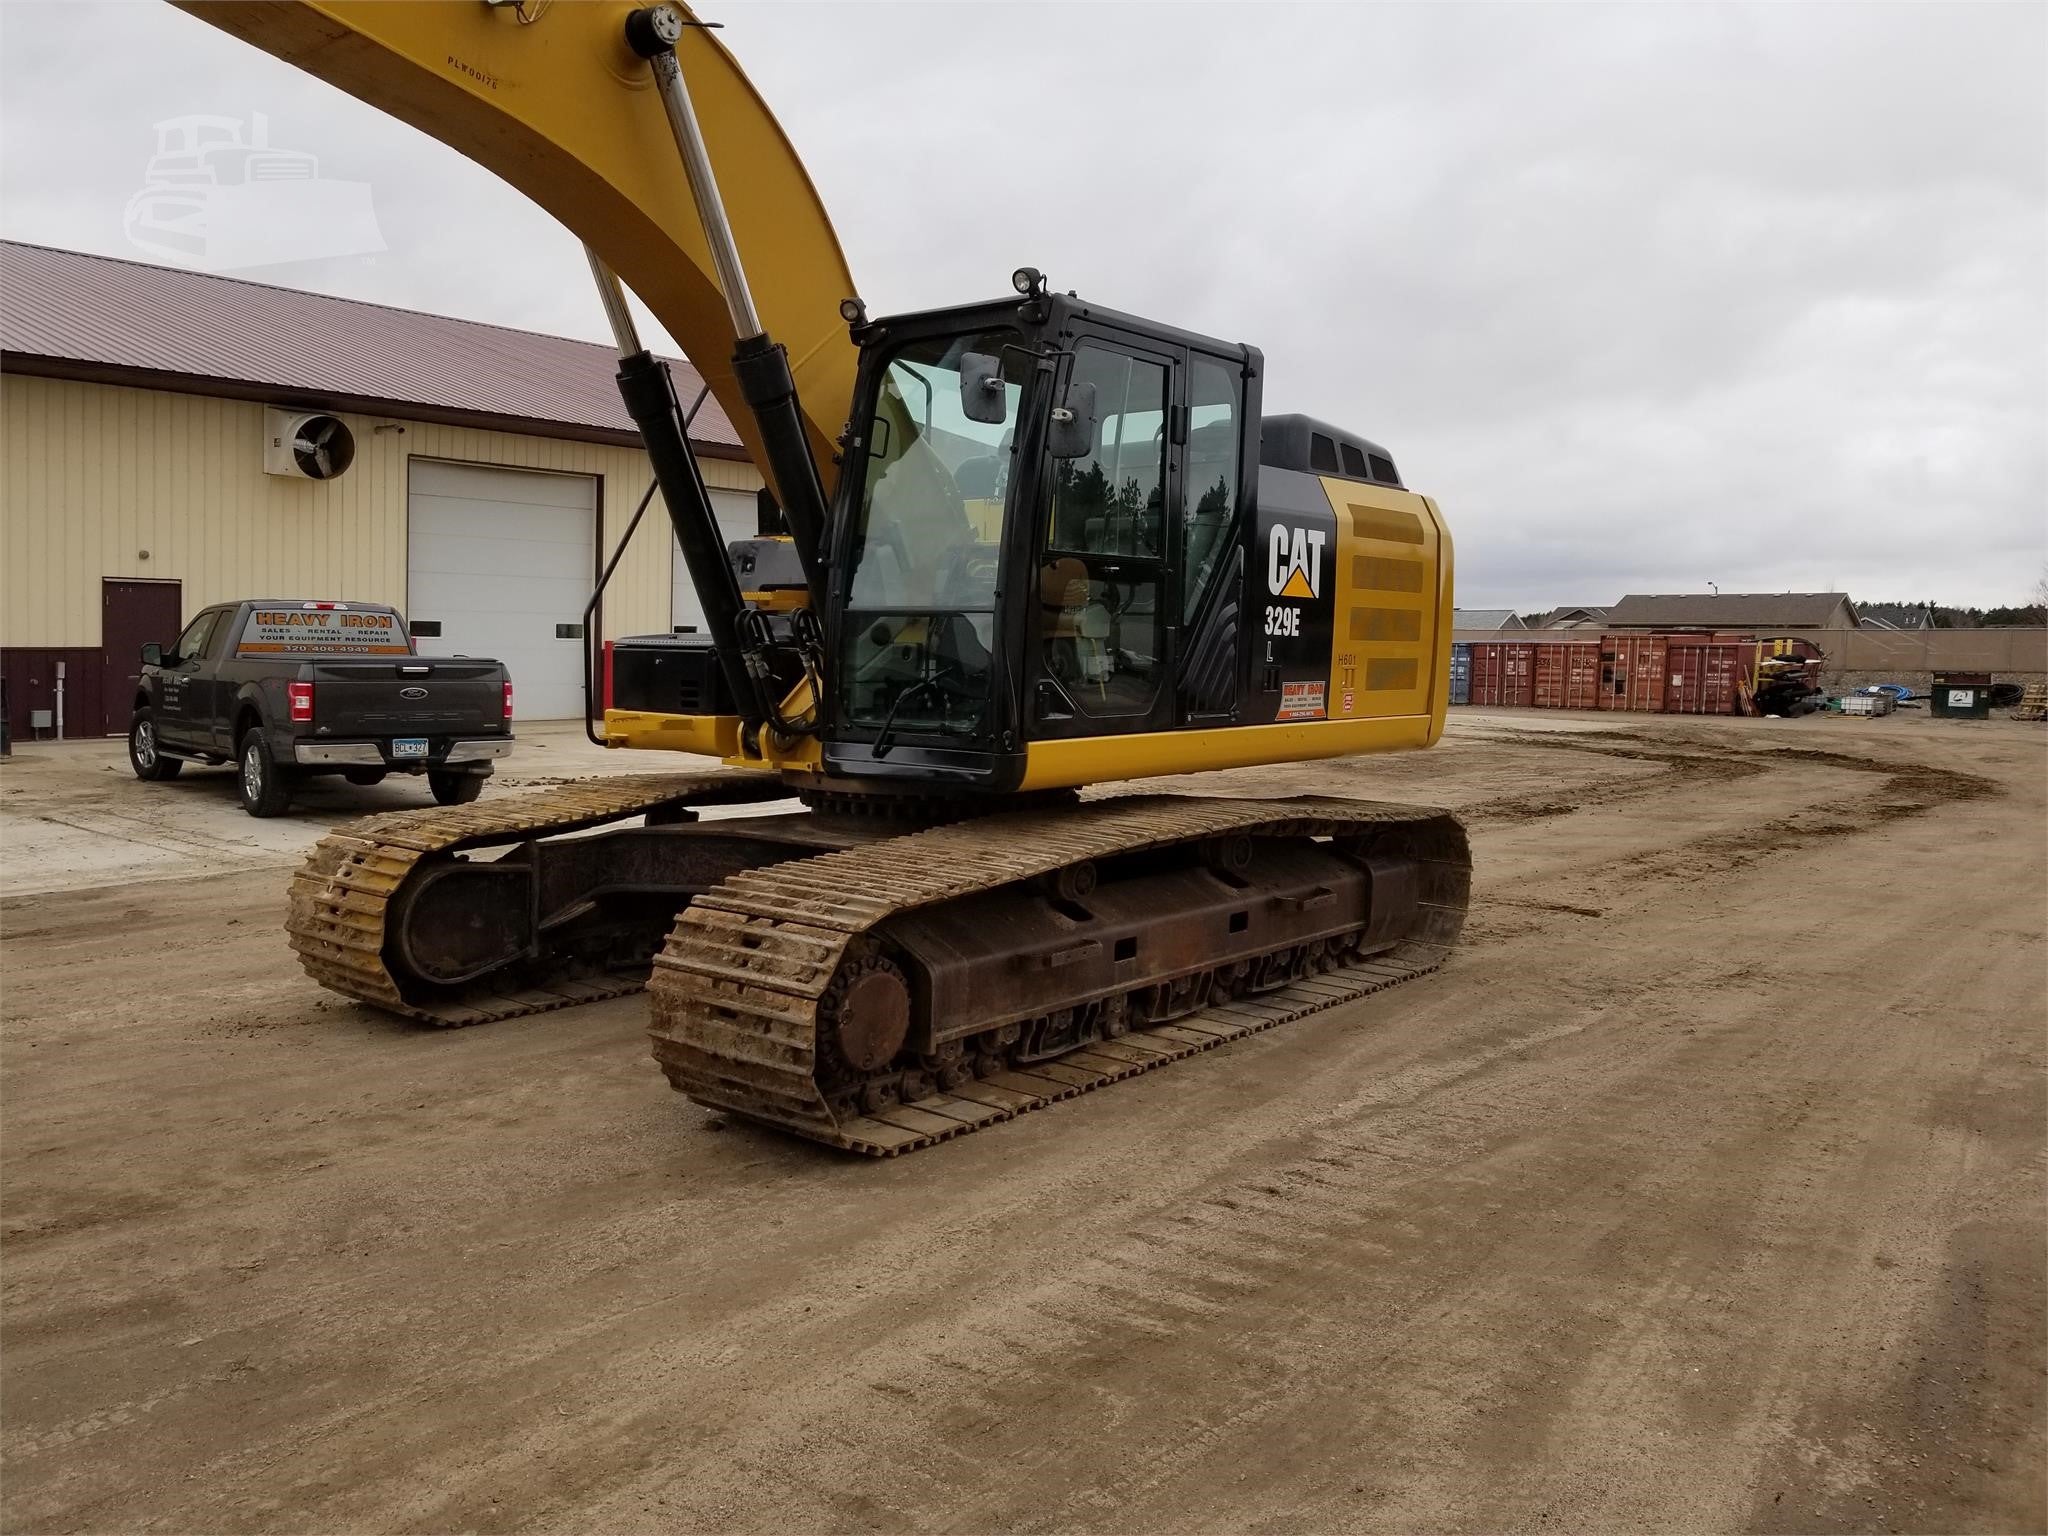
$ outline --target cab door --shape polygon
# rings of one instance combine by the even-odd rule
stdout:
[[[1049,460],[1045,511],[1037,539],[1035,625],[1038,671],[1031,707],[1032,733],[1037,739],[1144,732],[1169,727],[1174,719],[1173,659],[1180,596],[1173,578],[1180,485],[1179,388],[1184,354],[1155,342],[1092,327],[1074,337],[1068,382],[1094,386],[1096,411],[1091,452],[1079,458]]]
[[[1226,724],[1236,719],[1243,691],[1247,561],[1246,523],[1257,485],[1258,353],[1246,347],[1236,358],[1190,349],[1185,374],[1186,398],[1177,517],[1178,642],[1175,648],[1177,723],[1192,726]]]
[[[211,669],[207,654],[224,614],[220,609],[206,609],[196,616],[179,637],[174,652],[162,658],[158,734],[164,742],[185,747],[210,748],[213,744]]]

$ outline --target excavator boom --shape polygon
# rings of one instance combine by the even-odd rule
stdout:
[[[738,338],[650,66],[625,41],[629,3],[534,0],[488,5],[476,0],[174,0],[182,9],[447,143],[513,185],[562,222],[641,298],[702,374],[759,467],[770,473],[756,421],[730,366]],[[745,75],[711,32],[691,23],[674,44],[764,328],[787,348],[812,454],[829,494],[835,441],[852,397],[857,359],[838,305],[856,292],[828,216],[795,151]],[[477,251],[478,262],[518,261],[519,252]]]

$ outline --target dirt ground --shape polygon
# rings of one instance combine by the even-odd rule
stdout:
[[[1435,752],[1204,778],[1200,792],[1325,791],[1453,806],[1473,826],[1478,880],[1467,944],[1445,972],[900,1161],[861,1162],[721,1119],[670,1093],[646,1053],[641,998],[464,1031],[426,1032],[328,998],[296,971],[278,928],[291,859],[361,801],[325,790],[301,820],[257,826],[230,808],[222,775],[139,786],[104,747],[44,749],[0,768],[5,834],[0,1523],[8,1532],[143,1531],[2041,1531],[2044,1507],[2044,1038],[2048,1004],[2048,731],[2001,721],[1703,721],[1462,711]],[[618,765],[561,742],[515,761],[513,779]],[[377,805],[424,798],[386,784]]]

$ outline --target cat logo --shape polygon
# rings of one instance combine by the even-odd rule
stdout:
[[[1272,529],[1269,544],[1269,591],[1275,596],[1300,600],[1313,600],[1320,595],[1321,559],[1326,537],[1324,530],[1292,528],[1277,524]]]

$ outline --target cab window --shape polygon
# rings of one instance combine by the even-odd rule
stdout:
[[[1167,369],[1160,364],[1083,342],[1076,350],[1073,381],[1095,384],[1098,425],[1095,450],[1084,458],[1055,462],[1049,547],[1084,554],[1161,556],[1166,446]]]
[[[1097,425],[1092,452],[1078,459],[1053,461],[1050,514],[1040,564],[1040,622],[1048,693],[1041,693],[1040,718],[1073,720],[1126,718],[1150,713],[1158,697],[1163,666],[1164,626],[1168,369],[1163,363],[1083,340],[1076,347],[1072,379],[1095,386]]]
[[[962,357],[971,351],[1000,356],[1012,338],[1007,332],[933,339],[908,343],[892,357],[883,376],[867,434],[863,489],[854,543],[849,605],[862,610],[935,609],[983,613],[992,610],[1003,509],[999,493],[1017,417],[1022,385],[1004,378],[1002,424],[969,421],[960,405]]]
[[[1189,374],[1189,427],[1183,505],[1184,555],[1183,611],[1190,621],[1206,595],[1230,541],[1238,500],[1240,424],[1237,404],[1242,384],[1238,371],[1214,359],[1197,355],[1192,359]]]
[[[222,615],[219,610],[208,610],[197,616],[186,628],[175,646],[175,660],[179,662],[195,660],[204,656],[214,631]]]
[[[996,629],[994,611],[1004,515],[1005,482],[1022,400],[1022,378],[1000,375],[1001,421],[971,420],[961,402],[962,376],[968,353],[1001,359],[1015,351],[1012,331],[910,340],[893,353],[874,384],[873,404],[863,429],[862,488],[853,530],[840,699],[847,720],[864,726],[965,737],[981,729],[988,709]]]

